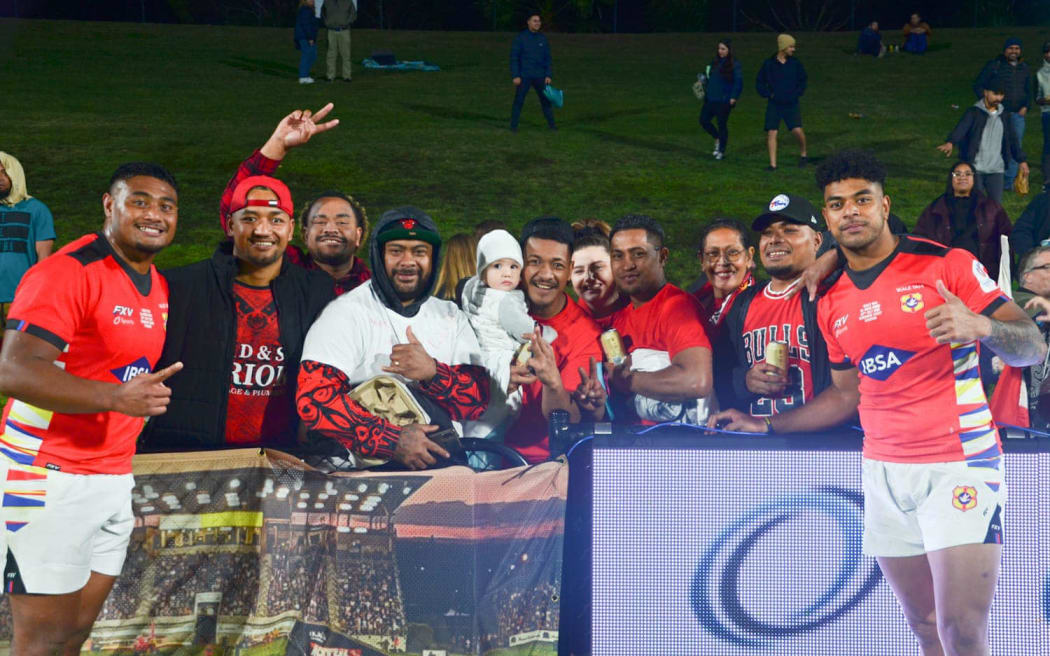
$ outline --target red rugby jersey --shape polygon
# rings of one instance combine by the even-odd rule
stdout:
[[[581,384],[579,369],[588,370],[591,356],[598,362],[603,360],[599,340],[599,328],[577,304],[574,300],[566,295],[567,304],[560,313],[549,319],[532,316],[539,324],[552,326],[558,334],[552,345],[564,388],[571,394]],[[523,395],[522,406],[517,419],[506,434],[504,442],[518,451],[531,463],[542,462],[550,455],[547,419],[542,414],[542,384],[537,381],[522,388]]]
[[[950,249],[931,241],[902,235],[898,246],[891,255],[873,268],[858,272],[846,269],[818,304],[818,323],[827,343],[832,368],[858,367],[860,375],[860,420],[865,433],[864,455],[871,459],[894,462],[945,462],[966,460],[978,464],[1002,453],[979,375],[977,342],[938,345],[928,333],[924,313],[944,303],[935,286],[938,279],[972,310],[989,316],[1008,299],[974,256],[960,249]]]
[[[760,397],[751,402],[749,413],[753,416],[769,416],[798,407],[812,399],[815,387],[811,366],[810,340],[806,329],[802,307],[802,297],[805,291],[797,293],[788,298],[770,291],[768,281],[755,295],[748,307],[743,323],[742,339],[744,359],[748,368],[765,359],[766,344],[771,341],[787,342],[789,355],[787,359],[789,383],[783,395],[776,398]]]
[[[695,297],[668,282],[654,297],[639,307],[628,305],[613,316],[612,327],[617,329],[629,353],[639,349],[647,349],[666,352],[671,359],[684,350],[694,347],[712,348],[707,334],[708,322],[703,309]]]
[[[21,280],[5,328],[35,335],[62,350],[55,363],[76,377],[117,384],[126,382],[140,373],[151,372],[160,355],[164,342],[168,308],[168,285],[153,266],[147,274],[139,274],[118,257],[100,232],[83,236],[31,268]],[[48,411],[11,398],[4,408],[0,452],[17,463],[78,474],[130,474],[135,443],[145,420],[116,413],[70,414]]]

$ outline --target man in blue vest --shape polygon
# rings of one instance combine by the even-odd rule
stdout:
[[[544,94],[544,87],[550,84],[552,76],[552,59],[547,38],[540,31],[543,22],[538,14],[531,14],[527,21],[527,28],[518,34],[513,43],[510,58],[510,69],[513,83],[517,89],[512,108],[510,128],[513,133],[517,131],[522,107],[529,89],[534,88],[538,95],[543,113],[551,130],[557,130],[551,104]]]

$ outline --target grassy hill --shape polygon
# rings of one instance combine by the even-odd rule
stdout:
[[[30,191],[52,207],[61,243],[94,229],[101,223],[100,195],[115,165],[133,159],[153,159],[171,168],[181,182],[180,224],[174,246],[159,257],[163,266],[205,258],[219,238],[217,212],[219,195],[238,162],[266,139],[277,120],[293,108],[335,103],[341,126],[291,154],[280,172],[300,204],[322,188],[339,187],[362,199],[372,217],[398,204],[416,204],[435,216],[446,236],[484,219],[501,219],[516,228],[534,216],[550,212],[571,220],[592,215],[610,221],[627,212],[649,213],[662,221],[672,237],[671,279],[684,283],[699,271],[693,256],[699,227],[717,214],[751,219],[776,192],[801,193],[818,202],[812,170],[795,168],[797,145],[782,131],[781,170],[767,174],[762,117],[765,103],[753,90],[759,64],[775,48],[772,34],[739,34],[734,40],[745,71],[745,93],[730,120],[730,152],[722,163],[711,159],[712,141],[697,125],[699,106],[689,91],[696,74],[709,59],[718,34],[550,35],[557,85],[565,89],[566,106],[557,112],[560,132],[547,132],[534,97],[528,98],[519,134],[506,130],[512,94],[507,65],[511,34],[354,31],[354,62],[379,49],[393,50],[400,59],[424,59],[442,66],[441,73],[368,72],[355,63],[354,83],[298,85],[292,29],[0,20],[0,61],[4,72],[2,149],[17,155],[26,167]],[[1011,30],[938,30],[933,42],[938,49],[923,57],[896,55],[880,60],[850,55],[856,34],[798,34],[798,54],[811,78],[802,106],[812,159],[846,146],[871,147],[889,164],[894,210],[910,224],[944,186],[949,162],[934,150],[973,99],[969,86],[983,63],[999,52],[1005,35],[1016,33],[1024,39],[1026,56],[1036,63],[1046,27]],[[1024,145],[1034,163],[1039,159],[1041,132],[1037,114],[1031,114]],[[1004,204],[1014,220],[1028,200],[1008,193]],[[324,38],[314,76],[323,78]],[[1033,183],[1043,182],[1036,166]]]

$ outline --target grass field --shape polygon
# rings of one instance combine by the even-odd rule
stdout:
[[[435,216],[446,236],[484,219],[502,219],[515,228],[534,216],[550,212],[571,220],[593,215],[610,221],[627,212],[649,213],[662,221],[672,237],[671,279],[682,283],[698,273],[693,251],[700,225],[717,214],[751,219],[776,192],[795,192],[818,201],[811,169],[796,168],[797,146],[782,132],[780,171],[768,174],[761,119],[765,103],[754,92],[754,75],[774,47],[771,34],[739,34],[734,39],[745,73],[745,93],[730,120],[731,146],[725,162],[711,159],[712,140],[696,126],[699,105],[688,90],[719,37],[709,34],[611,35],[550,35],[557,85],[565,89],[567,105],[556,113],[561,131],[547,132],[534,97],[529,98],[518,135],[506,130],[512,94],[507,67],[510,33],[353,32],[355,62],[377,49],[392,49],[400,59],[425,59],[443,67],[440,73],[368,72],[355,63],[354,83],[298,85],[291,29],[1,20],[0,59],[4,73],[2,149],[17,155],[26,167],[30,191],[52,207],[61,243],[98,227],[102,217],[98,199],[115,165],[131,159],[154,159],[171,168],[181,182],[180,224],[174,245],[157,260],[165,266],[207,257],[219,237],[217,215],[219,195],[238,162],[266,139],[277,120],[293,108],[335,103],[341,126],[291,154],[280,171],[299,203],[323,188],[339,187],[362,199],[373,218],[397,204],[416,204]],[[935,149],[973,99],[969,86],[983,62],[998,53],[1005,35],[1021,35],[1030,59],[1038,63],[1037,45],[1048,37],[1046,27],[1010,30],[938,30],[934,43],[940,48],[924,57],[897,55],[881,60],[850,55],[856,34],[798,34],[798,54],[811,78],[802,106],[812,159],[846,146],[871,147],[889,164],[894,209],[909,224],[943,188],[949,163]],[[1037,113],[1030,116],[1024,146],[1035,163],[1042,138]],[[1015,220],[1028,200],[1008,193],[1004,205]],[[324,38],[314,76],[323,78]],[[1033,188],[1043,181],[1034,167]]]

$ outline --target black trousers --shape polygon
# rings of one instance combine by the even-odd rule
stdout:
[[[704,101],[699,119],[700,125],[706,132],[719,141],[719,150],[723,153],[727,151],[728,135],[727,121],[733,106],[728,102],[720,102]],[[712,118],[717,121],[717,131],[712,121]]]
[[[521,112],[527,94],[530,88],[535,89],[540,101],[542,112],[550,128],[555,127],[554,117],[551,104],[544,94],[545,82],[545,78],[524,78],[523,76],[521,83],[517,88],[512,108],[510,128],[515,130],[518,126]]]

